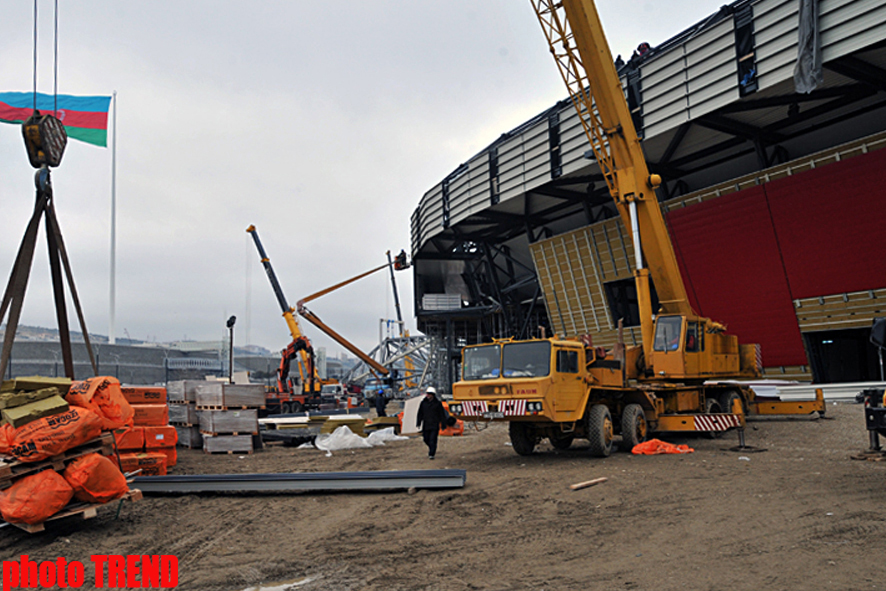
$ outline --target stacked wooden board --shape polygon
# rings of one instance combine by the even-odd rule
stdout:
[[[169,409],[167,405],[167,391],[164,387],[130,386],[122,388],[123,395],[135,410],[133,426],[114,431],[120,455],[120,464],[123,471],[128,473],[140,470],[140,475],[165,475],[177,462],[176,444],[178,437],[175,427],[169,424]]]

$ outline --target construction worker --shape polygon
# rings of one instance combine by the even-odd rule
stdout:
[[[379,388],[375,400],[375,406],[378,417],[387,417],[386,413],[387,399],[383,388]]]
[[[416,422],[416,427],[421,429],[424,442],[427,446],[430,460],[434,459],[436,452],[439,433],[441,426],[445,425],[447,420],[447,414],[441,402],[436,396],[436,391],[434,387],[428,387],[425,394],[425,398],[421,402],[418,410]]]

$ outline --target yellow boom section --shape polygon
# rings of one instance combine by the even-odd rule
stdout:
[[[693,314],[666,226],[654,190],[661,180],[649,174],[640,142],[633,124],[624,94],[595,5],[591,0],[531,0],[533,6],[599,166],[625,225],[628,229],[637,228],[645,246],[642,250],[664,313],[687,315]],[[651,342],[651,335],[644,334],[647,326],[651,329],[651,312],[658,312],[641,308],[644,343]],[[632,224],[631,210],[635,211],[636,226]],[[635,269],[643,268],[642,259],[638,259]],[[640,242],[635,238],[635,251]]]

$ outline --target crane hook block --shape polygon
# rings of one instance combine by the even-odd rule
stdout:
[[[403,270],[408,269],[410,265],[407,260],[407,256],[405,250],[401,250],[401,251],[396,257],[394,261],[394,270]]]
[[[36,109],[31,116],[22,124],[22,131],[30,163],[35,168],[40,168],[44,166],[56,167],[60,164],[67,142],[67,134],[62,122],[51,114],[42,115]]]

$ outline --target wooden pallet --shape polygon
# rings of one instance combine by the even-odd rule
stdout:
[[[249,455],[253,454],[254,450],[250,450],[236,451],[232,450],[224,451],[208,451],[204,449],[204,453],[210,455],[226,455],[224,454],[231,455],[235,454],[242,455]]]
[[[240,405],[233,406],[225,405],[197,405],[195,410],[202,411],[226,411],[249,410],[265,410],[265,405],[258,406]]]
[[[103,455],[112,455],[114,451],[114,438],[112,433],[103,433],[100,437],[80,446],[70,449],[63,453],[38,462],[23,462],[16,460],[0,463],[0,490],[10,487],[16,479],[49,468],[59,471],[64,470],[66,464],[75,459],[91,453],[99,453]]]
[[[231,436],[248,435],[255,436],[260,433],[257,431],[252,431],[246,432],[242,431],[224,432],[215,432],[203,430],[200,430],[201,435],[210,436]]]
[[[167,423],[171,426],[186,427],[199,427],[199,424],[194,423],[174,422]]]
[[[103,504],[96,504],[78,503],[67,507],[43,522],[36,524],[30,524],[7,522],[10,524],[29,533],[36,533],[44,531],[46,522],[73,516],[81,516],[84,520],[96,517],[98,508],[111,505],[117,500],[120,504],[126,500],[133,502],[143,499],[142,491],[135,489],[131,489],[120,498]]]

